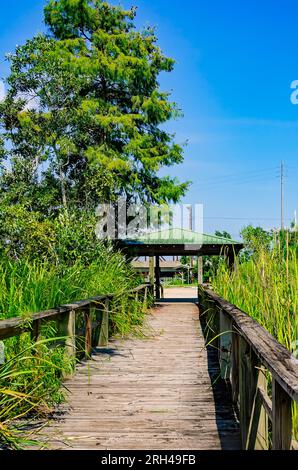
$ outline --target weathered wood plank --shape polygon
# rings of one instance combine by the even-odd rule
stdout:
[[[75,318],[76,316],[75,311],[72,310],[59,317],[57,325],[58,329],[58,336],[63,338],[64,341],[65,355],[68,358],[75,360],[76,354],[75,328]]]
[[[44,430],[51,449],[66,449],[70,446],[77,449],[240,449],[239,427],[230,398],[222,384],[226,382],[219,380],[212,386],[213,378],[209,374],[219,375],[219,367],[216,350],[207,351],[199,319],[198,308],[193,303],[178,304],[165,303],[152,310],[146,329],[147,339],[111,340],[108,348],[92,355],[92,361],[79,365],[76,375],[68,380],[65,385],[69,391],[69,401],[68,410],[63,418],[59,417],[53,426]]]
[[[273,414],[272,419],[272,430],[273,450],[290,450],[292,442],[292,415],[291,408],[292,404],[289,396],[276,380],[272,379],[272,410]]]
[[[240,428],[242,444],[242,448],[246,450],[248,441],[251,416],[253,412],[254,403],[257,389],[258,375],[258,361],[257,357],[247,342],[240,336],[239,345],[239,364],[240,368],[239,381],[240,414]]]
[[[92,349],[92,322],[90,305],[87,310],[84,311],[85,327],[85,355],[88,359],[90,357]]]
[[[102,312],[102,319],[100,333],[98,344],[99,347],[106,347],[108,346],[109,338],[109,313],[110,301],[107,297],[104,304],[104,308]]]
[[[268,432],[268,416],[264,407],[264,401],[266,396],[267,386],[267,382],[265,372],[266,370],[260,369],[258,373],[258,377],[257,388],[255,395],[252,413],[250,423],[248,440],[247,447],[248,450],[268,450],[269,445]]]
[[[232,335],[233,327],[231,318],[226,315],[221,310],[219,314],[220,316],[220,325],[219,348],[219,360],[220,364],[221,376],[223,379],[227,379],[230,377],[231,365],[231,357]]]

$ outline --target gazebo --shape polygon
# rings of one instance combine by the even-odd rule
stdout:
[[[160,264],[159,260],[160,256],[197,256],[200,261],[204,255],[219,256],[224,256],[227,258],[229,265],[233,268],[236,256],[243,247],[242,243],[226,238],[196,232],[180,228],[170,228],[163,230],[159,230],[146,233],[134,238],[129,238],[117,240],[117,246],[130,258],[146,256],[150,257],[151,263],[150,276],[151,282],[155,281],[156,289],[156,297],[160,298]],[[154,271],[154,257],[156,258]],[[202,283],[202,278],[198,280]]]

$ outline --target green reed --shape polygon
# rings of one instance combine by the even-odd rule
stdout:
[[[37,262],[4,260],[0,261],[0,319],[10,318],[19,316],[27,320],[32,313],[48,309],[69,302],[115,292],[115,298],[111,305],[111,333],[120,335],[137,334],[140,328],[148,305],[134,295],[128,294],[139,282],[127,261],[121,254],[106,249],[94,262],[87,266],[77,263],[71,266],[55,266],[48,262]],[[0,447],[19,448],[31,443],[30,433],[21,431],[19,419],[33,417],[53,411],[56,405],[64,400],[62,377],[72,371],[72,365],[65,357],[63,348],[59,344],[55,322],[49,322],[42,326],[40,342],[33,344],[29,332],[4,341],[6,362],[0,367]]]

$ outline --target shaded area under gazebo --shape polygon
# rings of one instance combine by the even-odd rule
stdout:
[[[164,230],[160,230],[147,233],[135,238],[118,239],[116,243],[119,248],[131,259],[144,256],[150,258],[150,282],[155,284],[155,288],[156,298],[160,298],[160,256],[187,256],[198,257],[198,265],[202,266],[202,256],[208,255],[211,256],[225,256],[231,268],[233,268],[236,256],[243,247],[242,243],[226,238],[204,234],[184,229],[171,228]],[[202,277],[199,273],[199,282],[202,282]]]

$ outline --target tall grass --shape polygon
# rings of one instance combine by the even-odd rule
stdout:
[[[285,256],[276,249],[272,251],[260,250],[248,261],[237,264],[235,271],[231,271],[225,263],[221,263],[211,282],[214,289],[217,293],[243,310],[263,326],[282,344],[298,357],[298,264],[297,253],[296,249],[290,249]],[[296,439],[298,438],[298,417],[297,406],[294,408],[294,427]]]
[[[112,293],[117,294],[111,305],[112,333],[125,335],[139,330],[145,313],[143,303],[126,293],[138,284],[138,280],[123,256],[108,249],[103,249],[102,254],[93,262],[87,266],[77,263],[72,266],[55,266],[47,261],[39,262],[1,260],[0,265],[0,319],[10,318],[18,316],[26,319],[33,313],[74,301],[103,294]],[[63,348],[59,345],[55,323],[48,323],[43,326],[41,339],[36,345],[31,342],[30,334],[24,334],[18,337],[5,340],[5,349],[6,363],[0,367],[0,445],[18,448],[24,444],[23,434],[16,425],[21,417],[48,412],[64,399],[61,386],[63,374],[71,372],[72,363],[64,356]]]

